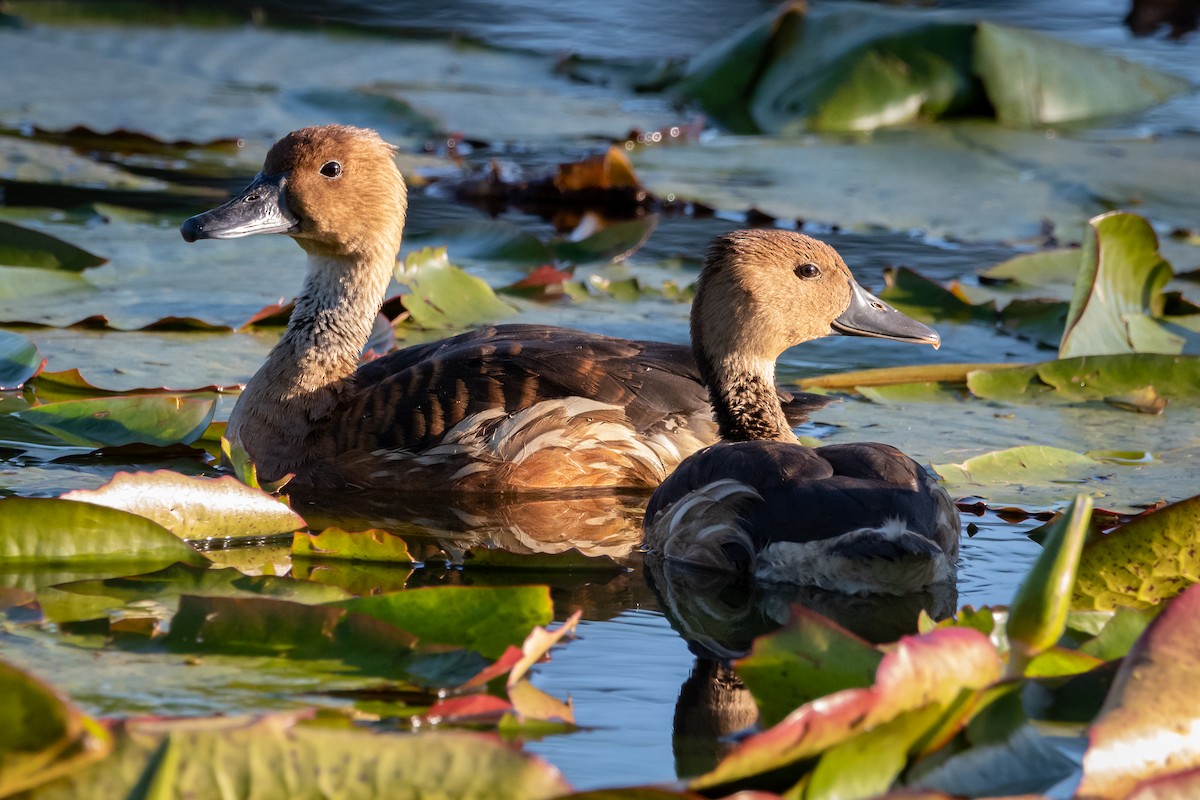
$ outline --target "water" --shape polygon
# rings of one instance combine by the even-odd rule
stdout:
[[[582,608],[579,636],[536,670],[536,685],[558,697],[572,696],[582,732],[530,742],[528,749],[549,759],[579,789],[669,780],[701,770],[716,757],[715,731],[736,728],[745,704],[701,655],[742,653],[751,635],[782,620],[791,596],[709,584],[689,596],[687,578],[660,576],[652,587],[638,553],[638,515],[607,507],[594,512],[612,522],[611,536],[600,544],[631,568],[616,576],[553,580],[558,619]],[[311,33],[264,34],[251,28],[212,32],[137,27],[124,32],[67,27],[37,32],[50,53],[80,53],[84,64],[131,82],[130,98],[117,103],[82,83],[30,90],[21,112],[49,127],[88,122],[100,128],[131,126],[165,136],[202,138],[244,133],[253,146],[299,124],[320,121],[378,122],[396,140],[420,147],[406,119],[315,101],[315,88],[351,92],[361,84],[402,80],[405,66],[392,38],[351,40]],[[658,4],[629,0],[612,2],[338,2],[287,4],[292,11],[441,38],[448,32],[521,52],[450,55],[437,63],[447,74],[467,63],[493,93],[541,73],[545,63],[567,53],[622,62],[685,57],[776,4],[711,0]],[[180,248],[171,218],[154,225],[112,224],[89,229],[50,219],[35,224],[112,257],[77,303],[0,300],[4,317],[41,312],[58,324],[104,312],[125,327],[137,327],[169,313],[235,325],[265,304],[294,293],[300,282],[300,251],[283,239],[254,238],[223,249]],[[175,670],[146,681],[139,658],[118,652],[50,664],[61,643],[51,639],[5,655],[36,666],[93,714],[212,713],[287,707],[313,686],[302,676],[272,688],[240,684],[236,666],[215,665],[200,678]],[[1121,424],[1133,448],[1152,436],[1154,447],[1169,448],[1164,421],[1131,421],[1113,411],[1063,421],[1062,411],[1021,412],[1008,431],[991,419],[1004,413],[979,404],[974,418],[919,406],[875,406],[850,402],[823,415],[810,433],[832,438],[885,437],[924,462],[960,458],[965,450],[1003,446],[1014,433],[1093,443]],[[272,342],[272,333],[230,335],[96,332],[54,328],[33,332],[54,370],[78,366],[114,388],[244,382]],[[1135,39],[1119,23],[1124,10],[1105,0],[1053,5],[1027,0],[985,3],[966,0],[941,5],[1103,47],[1158,67],[1200,79],[1200,47],[1153,38]],[[788,352],[780,364],[784,378],[888,364],[1003,360],[1032,362],[1049,356],[1032,344],[973,325],[948,325],[942,351],[834,338]],[[884,267],[906,264],[939,281],[963,279],[1013,253],[1007,246],[951,243],[908,231],[842,232],[817,229],[844,254],[866,286],[879,290]],[[528,170],[574,157],[635,124],[650,129],[680,115],[661,99],[617,97],[602,86],[581,86],[570,99],[599,105],[590,120],[621,112],[611,128],[539,137],[536,131],[516,130],[467,158],[468,168],[498,156]],[[1039,549],[1023,535],[1037,522],[1007,523],[990,513],[964,519],[975,531],[964,539],[956,598],[931,598],[935,607],[1007,604]],[[522,307],[520,319],[681,343],[687,336],[687,305],[659,300]],[[633,275],[650,284],[691,281],[706,241],[744,221],[731,213],[708,218],[664,216],[646,246],[627,263],[602,270],[613,277]],[[1116,120],[1081,133],[1098,139],[1181,135],[1200,130],[1194,93],[1131,120]],[[45,494],[104,482],[109,470],[92,465],[5,465],[12,491]],[[449,514],[438,520],[440,548],[497,540],[520,553],[563,544],[514,536],[512,524],[461,530]],[[419,231],[482,215],[435,192],[414,192],[410,230]],[[885,626],[882,609],[838,606],[830,598],[803,597],[851,626]],[[408,580],[409,585],[474,580],[472,572],[431,563]],[[503,218],[542,236],[553,232],[549,221],[510,209]],[[507,268],[483,265],[478,274],[496,285],[513,279]],[[97,684],[93,658],[117,668]],[[1153,474],[1126,496],[1145,499]],[[247,178],[257,168],[249,151],[243,156]],[[184,101],[153,94],[166,85]],[[695,712],[720,708],[725,721]],[[284,570],[285,561],[246,569]],[[1181,491],[1168,482],[1163,495]]]

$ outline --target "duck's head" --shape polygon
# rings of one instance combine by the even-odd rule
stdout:
[[[692,342],[711,359],[721,353],[773,363],[788,347],[833,334],[878,337],[939,347],[941,337],[929,327],[910,318],[860,287],[838,252],[825,243],[799,233],[775,229],[738,230],[716,238],[708,251],[692,312]]]
[[[352,258],[385,250],[392,257],[399,248],[406,210],[406,187],[394,160],[395,148],[383,141],[375,131],[347,126],[331,125],[299,129],[284,136],[268,152],[262,170],[239,196],[215,209],[188,219],[180,228],[184,239],[189,242],[205,238],[225,239],[263,233],[283,233],[292,237],[308,252],[327,256]]]

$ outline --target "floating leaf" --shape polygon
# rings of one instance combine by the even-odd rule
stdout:
[[[905,313],[925,321],[944,320],[962,320],[982,319],[990,322],[995,320],[996,308],[993,302],[976,305],[970,303],[961,296],[907,267],[885,271],[886,288],[878,296]]]
[[[1021,675],[1026,664],[1035,656],[1056,644],[1065,632],[1071,592],[1092,513],[1092,499],[1086,495],[1078,495],[1070,509],[1047,530],[1041,553],[1019,587],[1010,608],[1006,629],[1011,651],[1009,666],[1010,674]]]
[[[926,706],[947,707],[963,692],[983,688],[1000,676],[1000,659],[985,635],[967,628],[942,628],[914,637],[903,637],[880,661],[873,687],[844,689],[798,708],[777,725],[747,739],[710,772],[692,781],[691,788],[703,790],[732,783],[763,773],[775,771],[820,754],[841,743],[895,721],[908,712],[920,712],[916,717],[930,727],[940,715],[925,715]]]
[[[106,755],[112,744],[104,729],[85,717],[51,688],[31,675],[0,660],[0,696],[5,699],[0,705],[0,797],[8,797],[69,774]]]
[[[6,222],[0,221],[0,261],[2,265],[77,272],[107,263],[108,259],[100,257],[52,236]]]
[[[548,624],[552,615],[552,607],[547,586],[507,587],[467,587],[443,586],[351,599],[338,604],[347,609],[375,617],[415,634],[422,642],[449,644],[470,648],[490,658],[498,658],[508,646],[522,642],[535,626]]]
[[[538,237],[513,224],[497,220],[478,219],[439,228],[426,235],[410,238],[410,243],[429,241],[444,245],[447,254],[457,260],[476,260],[533,266],[544,264],[553,260],[553,253]]]
[[[184,539],[259,537],[291,532],[306,525],[305,521],[287,506],[272,496],[244,484],[229,476],[214,478],[188,476],[166,470],[152,472],[118,473],[107,485],[95,490],[79,490],[65,494],[63,498],[123,509],[151,519]]]
[[[45,360],[34,343],[23,335],[7,331],[0,330],[0,390],[17,389],[40,372],[45,363]]]
[[[1052,250],[1021,254],[978,273],[980,278],[993,281],[1008,281],[1027,286],[1040,287],[1050,285],[1060,285],[1073,286],[1082,261],[1081,252],[1078,248],[1061,248]]]
[[[1025,402],[1035,400],[1071,402],[1108,401],[1118,406],[1152,387],[1156,396],[1183,402],[1200,403],[1200,357],[1194,356],[1138,353],[1117,355],[1079,357],[1014,368],[974,370],[967,375],[967,388],[977,397],[1008,402]]]
[[[39,400],[44,403],[104,395],[179,394],[230,393],[240,391],[240,385],[229,385],[223,386],[213,385],[191,388],[170,388],[166,387],[125,389],[112,389],[98,386],[83,375],[77,367],[66,370],[58,371],[42,371],[30,382]]]
[[[1137,352],[1180,353],[1184,339],[1173,336],[1150,318],[1157,310],[1150,307],[1172,276],[1171,266],[1159,255],[1157,236],[1147,221],[1139,216],[1124,212],[1110,212],[1089,220],[1090,234],[1085,239],[1081,263],[1059,352],[1059,358]]]
[[[1079,608],[1111,609],[1122,607],[1146,608],[1172,597],[1200,580],[1200,564],[1195,545],[1197,532],[1200,528],[1200,496],[1196,496],[1145,514],[1106,534],[1096,538],[1084,549],[1072,603]]]
[[[413,559],[403,538],[386,531],[376,530],[349,532],[336,528],[327,528],[318,534],[300,533],[294,534],[292,545],[292,556],[313,559],[333,559],[374,562],[412,564]]]
[[[410,294],[405,297],[405,306],[418,326],[426,328],[456,328],[469,327],[502,319],[514,313],[515,309],[498,298],[486,282],[463,271],[449,262],[445,248],[425,248],[409,254],[402,267],[397,268],[396,280],[410,289]]]
[[[874,387],[931,382],[965,383],[969,374],[982,371],[1002,371],[1013,369],[1014,365],[991,363],[976,363],[972,364],[945,364],[911,365],[834,373],[803,378],[795,382],[801,390],[820,389],[853,389],[866,386]]]
[[[31,800],[108,800],[145,794],[151,797],[222,797],[233,787],[241,787],[246,798],[276,797],[283,786],[293,798],[336,795],[347,800],[366,800],[382,796],[451,797],[461,800],[539,800],[558,796],[570,789],[557,770],[490,735],[455,731],[434,731],[422,734],[375,732],[346,725],[306,724],[297,714],[280,714],[256,718],[235,717],[170,720],[129,720],[116,726],[117,751],[110,758],[32,796]]]
[[[975,39],[975,68],[980,75],[999,123],[1017,126],[1051,125],[1068,121],[1092,119],[1108,115],[1130,113],[1150,107],[1188,89],[1187,81],[1096,50],[1029,31],[989,22],[979,22]]]
[[[657,214],[636,219],[606,225],[594,233],[579,240],[559,240],[550,243],[550,249],[559,261],[576,264],[600,261],[622,261],[642,246],[657,226],[658,219]]]
[[[75,594],[101,596],[119,599],[125,602],[190,595],[204,597],[230,597],[263,596],[309,604],[323,604],[345,599],[347,594],[339,589],[306,581],[269,575],[247,575],[234,568],[195,567],[185,564],[173,564],[164,569],[144,574],[104,579],[76,581],[56,585],[56,589]]]
[[[162,566],[178,561],[195,565],[208,564],[204,557],[169,531],[152,521],[128,512],[87,503],[56,499],[10,497],[0,501],[0,560],[10,563],[36,563],[48,565],[70,563],[156,564]]]
[[[1009,486],[1021,486],[1051,482],[1071,482],[1095,475],[1103,463],[1073,451],[1046,446],[1026,445],[993,452],[975,457],[958,464],[933,464],[933,469],[958,492],[971,487],[986,490]]]
[[[1200,695],[1194,690],[1200,678],[1200,588],[1192,587],[1182,593],[1151,623],[1121,665],[1100,715],[1090,728],[1088,749],[1083,758],[1083,778],[1077,793],[1082,797],[1123,800],[1140,781],[1200,766],[1200,743],[1192,733],[1200,716]]]
[[[759,708],[763,725],[773,725],[799,706],[825,695],[844,689],[869,686],[873,680],[882,655],[870,644],[820,615],[799,606],[793,606],[788,624],[779,631],[756,638],[750,654],[736,662],[737,673],[751,691]]]
[[[207,394],[133,395],[59,402],[36,407],[14,414],[20,419],[58,436],[68,443],[88,447],[112,447],[133,444],[164,446],[180,443],[189,445],[201,436],[215,414],[216,396]]]

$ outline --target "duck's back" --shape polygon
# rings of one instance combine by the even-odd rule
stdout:
[[[907,592],[951,577],[958,550],[959,518],[952,500],[923,467],[892,446],[875,443],[844,444],[813,448],[777,441],[724,442],[702,450],[684,462],[655,492],[646,511],[645,544],[667,558],[726,571],[746,571],[763,580],[809,584],[853,592]]]
[[[688,347],[669,343],[630,340],[541,325],[504,325],[485,328],[431,343],[407,347],[362,366],[345,388],[335,411],[318,431],[335,456],[313,466],[307,482],[329,487],[409,485],[460,490],[530,490],[571,487],[654,487],[685,457],[717,439],[708,397]],[[803,394],[791,399],[790,413],[801,417],[826,401]]]

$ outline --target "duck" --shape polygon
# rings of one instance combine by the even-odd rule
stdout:
[[[652,492],[643,522],[643,548],[656,558],[690,567],[748,576],[756,581],[809,586],[852,595],[906,595],[955,580],[961,523],[957,507],[944,487],[920,464],[890,444],[859,442],[812,447],[801,444],[772,392],[776,359],[787,349],[835,331],[940,346],[939,334],[872,298],[857,300],[861,291],[832,246],[798,234],[789,240],[790,258],[780,258],[778,236],[758,230],[732,232],[714,240],[699,279],[691,315],[691,336],[695,360],[710,396],[721,440],[690,455]]]
[[[290,236],[307,254],[307,272],[286,329],[260,369],[247,382],[228,418],[225,437],[253,461],[259,479],[301,491],[508,492],[655,488],[684,458],[718,440],[717,423],[700,370],[688,345],[618,338],[546,325],[512,324],[486,326],[441,340],[405,347],[360,365],[359,358],[395,268],[407,211],[407,190],[392,147],[371,129],[325,124],[291,131],[269,149],[260,172],[240,194],[218,207],[187,219],[179,229],[185,242],[275,233]],[[827,402],[826,398],[774,389],[777,401],[793,423]],[[764,236],[773,244],[760,254],[777,266],[795,259],[796,234],[781,230]],[[862,289],[852,292],[845,286],[841,303],[863,305],[881,319],[900,317]]]

